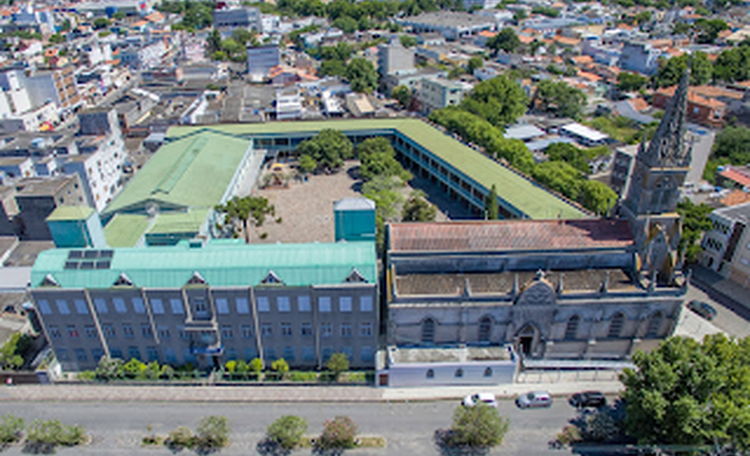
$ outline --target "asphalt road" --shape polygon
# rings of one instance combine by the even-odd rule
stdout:
[[[685,296],[685,303],[695,299],[701,301],[711,304],[717,311],[717,317],[710,323],[724,331],[729,335],[741,338],[750,336],[750,325],[747,324],[750,319],[750,309],[723,297],[715,293],[708,293],[706,289],[693,281]],[[691,311],[685,308],[685,311],[689,312]]]
[[[306,404],[192,404],[155,403],[151,404],[115,403],[100,404],[94,403],[77,404],[65,403],[3,403],[1,414],[10,413],[24,418],[28,423],[35,419],[60,419],[63,423],[83,425],[93,440],[91,444],[83,447],[58,449],[59,455],[171,455],[171,451],[165,448],[141,448],[140,442],[150,424],[156,434],[164,434],[178,426],[185,425],[194,429],[200,417],[211,414],[227,416],[232,426],[231,443],[220,455],[256,455],[256,443],[261,440],[268,425],[279,416],[291,414],[305,417],[309,424],[309,435],[319,433],[325,420],[340,415],[348,415],[358,424],[361,435],[375,435],[385,437],[388,443],[385,449],[361,449],[345,452],[354,456],[375,455],[400,455],[417,456],[442,454],[431,440],[435,430],[449,427],[456,402],[442,402],[371,404],[340,404],[334,405]],[[518,410],[512,401],[500,401],[499,413],[510,419],[510,429],[505,442],[489,454],[522,455],[566,454],[568,451],[550,450],[547,444],[576,412],[561,397],[548,409]],[[3,455],[24,455],[21,447],[13,446],[3,451]],[[296,455],[312,454],[309,450],[293,452]],[[185,449],[181,454],[195,454]]]

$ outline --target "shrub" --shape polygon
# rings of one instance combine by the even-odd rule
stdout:
[[[559,443],[564,446],[567,446],[577,442],[581,441],[581,433],[579,427],[572,425],[566,425],[559,434],[557,434],[556,438]]]
[[[192,432],[189,428],[184,426],[180,426],[169,433],[165,442],[166,445],[171,448],[192,448],[195,442],[195,437]]]
[[[290,380],[294,382],[316,382],[318,379],[318,374],[314,372],[303,372],[295,371],[290,373]]]
[[[225,364],[225,366],[226,370],[230,373],[233,373],[237,371],[237,361],[233,360],[229,361]]]
[[[274,421],[267,429],[267,436],[285,450],[291,450],[300,445],[307,430],[308,425],[306,420],[298,416],[286,415]]]
[[[39,448],[43,451],[51,451],[57,446],[75,446],[83,443],[85,439],[85,432],[83,428],[77,425],[69,426],[63,424],[58,420],[35,420],[27,429],[26,441],[27,445],[33,448]]]
[[[282,358],[277,360],[273,361],[271,367],[274,372],[276,372],[278,379],[283,379],[289,371],[289,366],[287,362]]]
[[[11,414],[6,414],[0,420],[0,443],[8,444],[16,442],[20,439],[24,426],[24,420]]]
[[[349,369],[349,362],[347,356],[343,353],[334,353],[330,358],[326,364],[327,369],[331,371],[334,380],[337,382],[341,374],[341,373]]]
[[[340,449],[349,449],[355,447],[355,441],[357,433],[357,426],[349,416],[338,416],[331,420],[327,420],[324,424],[324,428],[322,433],[316,441],[316,446],[319,450]]]
[[[253,373],[259,374],[263,371],[264,367],[263,361],[259,358],[254,358],[249,364],[248,368],[249,366],[250,371],[255,372]]]
[[[478,404],[472,407],[459,406],[456,410],[454,414],[449,445],[454,446],[460,446],[474,448],[489,448],[500,444],[508,430],[509,421],[499,416],[495,409],[484,404]]]
[[[203,449],[216,449],[226,447],[229,442],[230,425],[226,416],[206,416],[199,422],[194,440],[195,440],[195,445]]]

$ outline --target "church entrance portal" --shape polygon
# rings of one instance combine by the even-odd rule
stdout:
[[[537,334],[536,329],[532,325],[528,324],[521,329],[518,334],[516,348],[517,352],[521,354],[525,357],[529,357],[532,355],[533,349],[535,345]]]

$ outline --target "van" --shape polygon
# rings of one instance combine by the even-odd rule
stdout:
[[[532,391],[519,396],[516,400],[516,405],[520,408],[533,408],[550,407],[552,404],[552,399],[549,393],[545,391]]]

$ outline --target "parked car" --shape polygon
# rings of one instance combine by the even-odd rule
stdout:
[[[519,396],[516,400],[516,405],[520,408],[527,408],[550,407],[552,404],[552,399],[549,393],[545,391],[532,391]]]
[[[498,404],[496,398],[493,394],[489,393],[476,393],[478,394],[469,395],[464,398],[461,405],[468,407],[472,407],[480,403],[483,403],[493,408],[497,408]]]
[[[701,301],[694,300],[687,303],[687,308],[709,321],[713,320],[716,317],[717,313],[716,309],[710,305],[706,303]]]
[[[604,395],[600,392],[596,391],[586,391],[584,392],[577,393],[570,397],[569,403],[573,406],[577,408],[594,407],[601,407],[606,405],[606,399]]]

